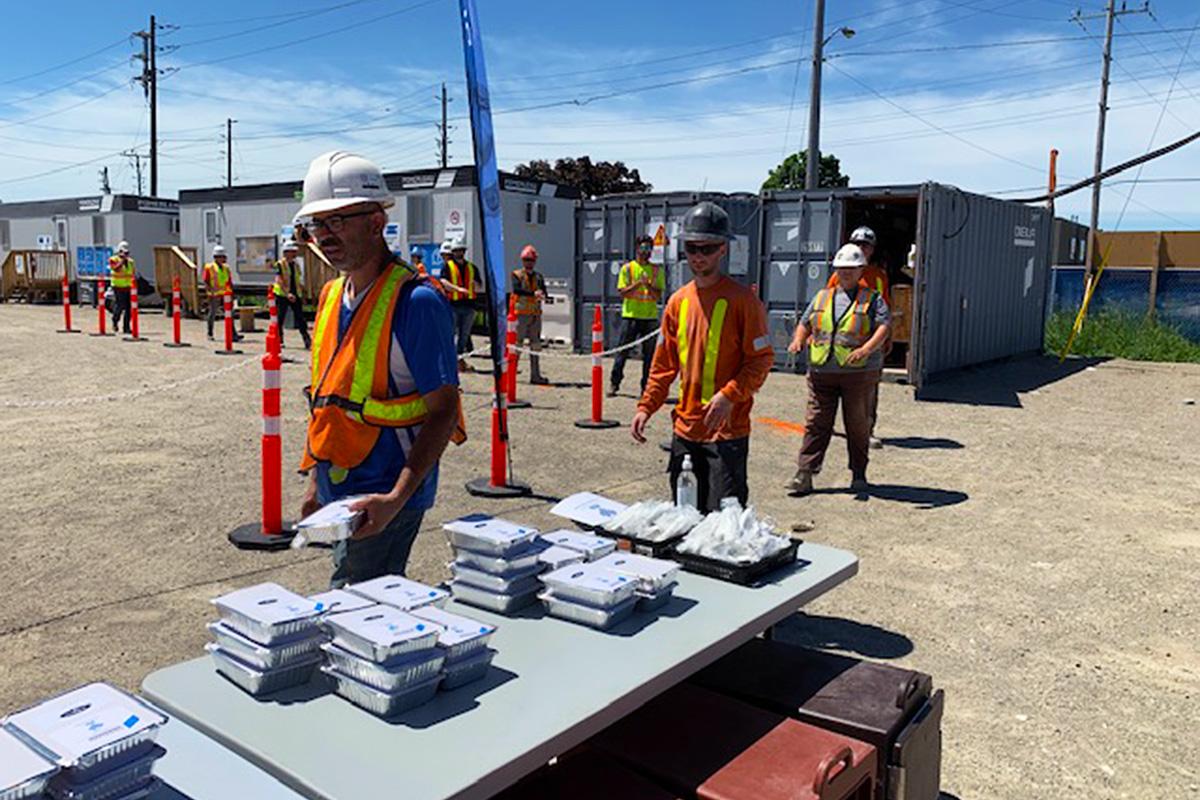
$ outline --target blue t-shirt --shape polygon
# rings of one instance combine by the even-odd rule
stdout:
[[[423,395],[431,393],[446,385],[458,386],[457,356],[454,343],[451,311],[445,298],[430,286],[407,284],[402,290],[393,316],[389,382],[390,396],[396,397],[415,391]],[[323,505],[348,495],[391,492],[422,426],[407,428],[382,428],[376,444],[363,463],[349,471],[345,479],[335,485],[330,476],[330,463],[321,461],[316,466],[318,501]],[[405,510],[427,510],[433,506],[437,488],[438,468],[436,463],[405,506]],[[361,300],[369,291],[363,290],[352,303],[343,293],[343,303],[338,313],[338,336],[340,341],[348,329]]]

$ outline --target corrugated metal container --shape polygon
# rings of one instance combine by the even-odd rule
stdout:
[[[773,337],[782,339],[785,316],[798,314],[828,278],[833,253],[856,225],[871,224],[879,238],[879,246],[896,284],[910,247],[916,244],[911,341],[906,366],[909,379],[918,389],[938,373],[1042,349],[1051,246],[1051,219],[1047,210],[969,193],[950,186],[927,182],[921,185],[765,193],[763,199],[761,268]],[[787,354],[777,347],[777,365],[788,366]]]
[[[666,246],[656,247],[652,256],[653,263],[667,266],[667,295],[691,280],[685,257],[677,239],[680,220],[690,207],[704,200],[715,202],[729,213],[736,240],[731,243],[727,268],[730,276],[746,284],[758,283],[759,210],[760,202],[757,196],[683,192],[677,193],[622,195],[579,201],[576,211],[576,261],[573,291],[577,351],[590,349],[591,308],[598,303],[617,308],[615,321],[619,322],[620,297],[616,288],[620,267],[634,257],[635,239],[642,234],[656,236],[660,227],[667,240]],[[615,343],[618,332],[615,324],[609,324],[606,312],[606,349]]]

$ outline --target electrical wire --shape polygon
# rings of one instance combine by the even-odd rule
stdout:
[[[126,36],[98,49],[64,62],[33,72],[0,81],[0,85],[8,85],[44,75],[89,59],[115,48],[128,43],[130,37]]]

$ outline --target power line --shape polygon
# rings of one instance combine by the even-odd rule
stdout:
[[[98,49],[64,62],[34,72],[0,81],[0,85],[8,85],[44,75],[89,59],[127,43],[128,37],[123,37]]]
[[[211,21],[185,22],[178,25],[179,29],[185,29],[233,25],[259,21],[286,18],[292,21],[304,21],[314,15],[367,2],[372,2],[376,0],[350,0],[329,6],[306,9],[295,9],[283,13],[217,20]]]

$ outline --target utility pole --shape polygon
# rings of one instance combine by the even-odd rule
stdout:
[[[808,145],[806,161],[805,190],[817,189],[819,184],[821,80],[823,59],[824,35],[824,20],[825,4],[824,0],[814,0],[813,44],[808,127]]]
[[[143,193],[143,175],[141,161],[144,156],[132,150],[125,150],[122,154],[132,160],[135,170],[137,185],[137,193],[140,197]]]
[[[232,150],[233,146],[232,133],[232,124],[238,121],[227,117],[226,132],[226,145],[227,167],[227,187],[232,187],[233,183],[232,158]]]
[[[99,172],[102,194],[107,195],[111,194],[111,187],[109,179],[108,167],[104,166]]]
[[[441,167],[445,169],[448,165],[448,146],[451,141],[448,137],[449,126],[448,125],[448,103],[451,99],[447,95],[446,85],[442,82],[440,95],[441,109],[441,122],[438,126],[439,132],[439,138],[436,142],[438,146],[438,159]]]
[[[1093,175],[1099,175],[1103,170],[1103,156],[1108,105],[1109,76],[1112,57],[1112,42],[1115,17],[1128,14],[1149,12],[1149,4],[1147,0],[1141,8],[1127,9],[1124,0],[1120,9],[1116,9],[1115,0],[1108,0],[1104,16],[1106,20],[1106,30],[1103,48],[1103,59]],[[1096,251],[1101,192],[1101,181],[1097,180],[1092,186],[1091,204],[1088,241],[1086,252],[1085,273],[1085,282],[1093,276],[1096,268]],[[1085,20],[1097,18],[1101,15],[1084,15],[1077,11],[1072,19],[1086,31]]]
[[[139,57],[143,64],[142,74],[136,80],[143,86],[144,96],[149,100],[150,120],[150,194],[157,197],[158,186],[157,107],[156,27],[155,15],[150,15],[149,31],[137,31],[134,35],[142,39],[142,53]]]

